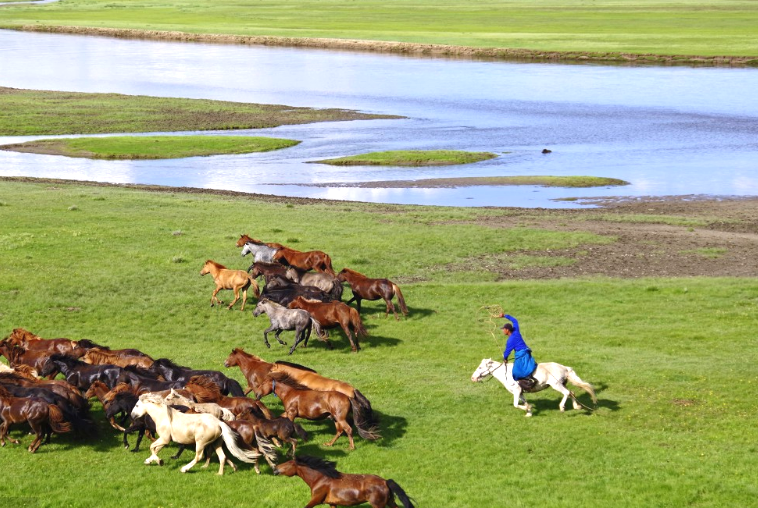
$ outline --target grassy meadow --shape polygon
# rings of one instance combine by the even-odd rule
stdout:
[[[452,150],[401,150],[399,151],[391,151],[375,152],[324,160],[314,161],[319,163],[340,166],[351,166],[356,165],[367,166],[434,166],[467,164],[496,158],[498,155],[488,152],[471,152]]]
[[[297,450],[335,460],[342,472],[378,474],[395,480],[423,507],[543,506],[710,507],[754,505],[757,494],[758,434],[756,427],[758,282],[754,279],[619,279],[597,278],[536,281],[500,281],[478,261],[481,254],[527,251],[536,258],[547,250],[612,241],[606,236],[520,227],[497,229],[467,221],[511,213],[507,210],[401,206],[171,193],[65,183],[0,181],[0,336],[22,326],[44,337],[88,338],[115,348],[132,347],[194,367],[222,369],[242,381],[239,369],[224,369],[223,361],[235,346],[270,360],[290,359],[357,386],[380,414],[383,439],[372,443],[356,437],[356,451],[348,451],[345,437],[330,449],[321,445],[334,434],[331,422],[302,422],[313,438]],[[0,505],[21,506],[303,507],[310,492],[299,478],[274,477],[265,463],[259,477],[246,465],[219,478],[212,469],[179,473],[189,456],[170,461],[174,447],[162,451],[165,466],[143,466],[148,444],[136,455],[123,450],[116,432],[103,423],[99,403],[94,402],[93,414],[100,424],[100,435],[90,440],[58,435],[34,456],[12,443],[1,450]],[[210,258],[236,269],[250,265],[233,243],[243,233],[303,250],[317,249],[329,252],[337,270],[347,266],[375,277],[388,277],[400,285],[411,310],[408,319],[384,318],[384,303],[364,302],[363,319],[370,333],[359,354],[351,353],[346,339],[335,332],[333,352],[316,341],[287,358],[287,348],[274,343],[268,351],[261,340],[269,320],[252,316],[253,300],[245,312],[209,307],[213,281],[198,274],[204,261]],[[497,381],[473,384],[469,378],[483,357],[499,358],[504,341],[482,308],[496,304],[520,319],[523,333],[538,361],[556,361],[571,366],[598,390],[598,410],[558,412],[559,395],[551,390],[528,397],[537,408],[531,420],[512,407],[512,398]],[[31,438],[17,426],[11,434],[27,446]],[[264,401],[277,413],[282,405],[269,396]]]
[[[248,136],[114,136],[112,137],[97,137],[67,138],[40,140],[3,146],[2,149],[30,153],[41,153],[73,157],[97,159],[161,159],[178,158],[224,154],[239,154],[279,150],[297,145],[299,141],[284,139]]]
[[[293,38],[329,38],[457,45],[478,48],[518,48],[541,51],[654,54],[659,55],[758,56],[758,3],[744,0],[721,0],[717,2],[686,0],[671,2],[660,0],[603,0],[589,2],[585,0],[502,0],[471,3],[458,0],[373,1],[349,2],[338,0],[300,0],[284,3],[269,0],[243,1],[216,0],[131,0],[125,3],[106,0],[67,0],[63,2],[41,5],[6,6],[0,9],[0,26],[13,28],[27,25],[96,27],[252,36],[275,36]]]

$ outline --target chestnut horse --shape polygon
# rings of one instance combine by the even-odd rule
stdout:
[[[14,367],[18,365],[25,365],[30,367],[40,373],[48,358],[53,354],[45,350],[26,350],[21,346],[13,345],[7,339],[0,342],[0,355],[5,356],[8,361],[10,367]],[[54,377],[53,375],[50,379]]]
[[[115,350],[96,348],[91,348],[83,355],[82,360],[86,363],[94,365],[102,365],[109,364],[124,367],[132,365],[145,369],[149,369],[154,361],[151,357],[136,349],[127,349]]]
[[[370,401],[358,390],[348,383],[328,378],[320,375],[311,369],[290,362],[276,361],[269,374],[272,379],[280,381],[286,376],[298,383],[312,390],[321,391],[337,391],[349,397],[356,419],[365,422],[370,426],[378,426],[378,420],[374,414]]]
[[[183,389],[187,391],[196,399],[198,403],[214,403],[231,412],[236,416],[246,411],[250,411],[255,412],[266,418],[271,418],[272,414],[263,402],[242,396],[224,396],[216,383],[204,376],[192,376]]]
[[[269,439],[276,443],[276,439],[281,440],[282,444],[287,443],[291,443],[291,455],[294,459],[296,453],[297,439],[295,435],[299,436],[304,441],[308,441],[308,433],[298,424],[285,417],[281,417],[272,419],[259,417],[250,411],[245,411],[238,416],[239,427],[230,421],[229,425],[240,434],[246,442],[252,430]],[[247,430],[242,422],[249,424]]]
[[[247,395],[253,390],[255,393],[258,400],[263,396],[260,392],[260,387],[267,379],[273,364],[266,362],[259,357],[245,352],[242,348],[234,348],[229,356],[224,363],[225,367],[229,368],[235,366],[239,366],[248,383],[248,387],[243,394]]]
[[[262,388],[263,393],[273,393],[281,400],[284,407],[284,416],[293,421],[298,417],[313,420],[319,420],[327,417],[335,422],[336,434],[332,440],[323,445],[331,447],[344,432],[348,437],[350,451],[355,449],[352,428],[347,421],[351,408],[350,398],[340,392],[330,391],[314,391],[291,380],[284,378],[277,382],[269,378]],[[375,440],[381,437],[376,427],[370,425],[371,422],[360,421],[357,414],[353,411],[353,421],[361,437],[368,440]]]
[[[261,294],[257,283],[245,270],[232,270],[212,260],[207,260],[200,272],[201,276],[210,273],[214,280],[216,287],[212,294],[211,301],[211,306],[214,306],[214,300],[220,305],[224,305],[216,296],[221,289],[232,289],[235,297],[233,302],[228,307],[230,310],[239,299],[239,294],[242,290],[242,303],[241,310],[244,311],[244,307],[247,299],[247,289],[252,286],[256,299]]]
[[[316,333],[321,340],[325,341],[330,348],[332,347],[326,335],[321,330],[340,326],[350,341],[352,351],[355,352],[361,350],[358,342],[358,337],[366,337],[368,333],[363,325],[359,314],[357,310],[341,302],[320,302],[306,299],[302,297],[298,297],[289,304],[289,308],[307,310],[311,315],[316,329]],[[355,333],[355,340],[349,328],[352,327]]]
[[[353,297],[347,302],[348,304],[355,300],[359,313],[361,309],[361,302],[363,299],[371,301],[381,299],[385,300],[386,306],[385,318],[391,309],[396,319],[399,319],[394,305],[391,301],[394,296],[397,296],[399,308],[404,315],[408,316],[408,309],[401,291],[397,285],[387,279],[379,279],[369,278],[362,274],[348,268],[344,268],[337,276],[338,280],[349,284],[353,293]]]
[[[320,272],[325,272],[335,277],[335,275],[329,255],[321,251],[312,251],[302,252],[286,247],[282,247],[273,256],[273,261],[305,271],[313,269]]]
[[[3,422],[0,426],[0,446],[5,446],[5,439],[8,435],[10,424],[27,422],[30,426],[36,437],[27,449],[33,454],[42,443],[44,437],[47,443],[52,432],[61,433],[71,432],[71,424],[65,421],[64,415],[60,408],[53,404],[49,404],[41,399],[32,397],[28,398],[13,397],[6,389],[0,386],[0,418]],[[8,438],[12,443],[19,444],[18,440]]]
[[[236,247],[241,248],[247,243],[251,243],[262,244],[275,249],[280,249],[285,247],[284,245],[277,243],[273,242],[267,243],[250,237],[246,234],[242,234],[236,243]]]
[[[10,344],[24,348],[25,350],[40,351],[46,351],[50,354],[58,353],[61,354],[73,355],[77,342],[67,338],[45,339],[37,335],[22,328],[15,328],[12,332],[6,339]]]
[[[352,506],[368,502],[372,508],[397,508],[395,496],[399,498],[404,508],[415,508],[406,492],[394,481],[374,475],[360,474],[345,474],[336,470],[334,462],[311,456],[301,456],[277,466],[274,470],[274,475],[298,476],[311,488],[311,499],[305,508],[309,508],[322,504],[328,504],[333,507],[340,506]]]

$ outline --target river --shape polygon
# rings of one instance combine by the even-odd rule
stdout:
[[[100,161],[0,151],[0,175],[198,187],[282,195],[392,203],[465,206],[580,207],[580,203],[555,199],[594,196],[758,195],[758,69],[578,65],[477,61],[324,50],[132,40],[0,30],[0,86],[20,88],[198,98],[315,107],[334,107],[404,116],[408,119],[324,123],[260,130],[217,133],[266,135],[303,140],[297,147],[268,153],[152,161]],[[619,178],[631,182],[631,186],[587,189],[488,186],[433,189],[314,187],[303,184],[506,175],[586,175]],[[495,152],[500,157],[471,165],[424,168],[337,167],[307,163],[324,158],[394,149],[450,149]],[[36,138],[0,137],[0,145]]]

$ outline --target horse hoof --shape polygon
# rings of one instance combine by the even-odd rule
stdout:
[[[525,417],[532,417],[532,413],[530,412],[528,413],[526,413]]]
[[[163,466],[164,465],[164,461],[161,459],[159,459],[158,464],[159,466]]]

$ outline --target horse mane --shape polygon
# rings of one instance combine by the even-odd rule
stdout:
[[[261,361],[266,362],[262,358],[255,355],[251,353],[248,353],[243,350],[243,348],[234,348],[232,351],[233,354],[242,354],[253,359],[257,361]]]
[[[221,399],[223,395],[219,386],[208,377],[200,375],[190,377],[184,388],[188,390],[190,385],[195,386],[198,393],[193,392],[198,402],[215,402]]]
[[[313,456],[299,455],[294,459],[296,464],[307,467],[321,473],[330,478],[337,479],[342,477],[342,473],[336,470],[336,462]]]
[[[284,384],[292,388],[299,390],[305,390],[312,391],[308,386],[303,385],[293,378],[288,374],[284,372],[272,372],[268,375],[275,381]]]
[[[126,393],[132,395],[136,401],[137,396],[131,391],[131,385],[123,382],[118,384],[103,396],[103,404],[109,403],[117,398],[122,394]]]
[[[314,373],[317,373],[317,371],[299,364],[287,361],[281,360],[279,360],[274,362],[275,364],[279,364],[306,371]]]
[[[41,337],[23,328],[15,328],[12,332],[7,338],[12,340],[20,342],[32,340],[41,340]]]
[[[162,397],[158,394],[149,392],[143,394],[139,396],[139,400],[146,402],[148,402],[166,406]]]
[[[6,399],[7,398],[11,397],[11,395],[1,384],[0,387],[0,398]]]
[[[76,365],[82,363],[78,360],[66,355],[57,353],[52,355],[47,359],[50,361],[60,361],[65,364],[69,366]]]
[[[76,342],[77,347],[87,349],[97,348],[105,351],[109,351],[111,349],[107,346],[100,345],[90,340],[86,339],[82,339]]]
[[[22,377],[27,379],[34,380],[39,380],[39,376],[36,370],[32,367],[28,365],[24,364],[19,364],[14,367],[15,372]]]
[[[154,361],[154,364],[158,364],[159,366],[163,366],[170,369],[175,370],[182,370],[186,368],[175,363],[171,360],[167,358],[161,358]]]
[[[114,354],[109,351],[98,348],[92,348],[88,349],[83,358],[93,364],[97,364],[110,363],[109,360],[115,356]]]
[[[142,377],[154,380],[160,380],[160,375],[150,370],[139,367],[135,365],[129,365],[122,368],[127,371],[135,374]]]
[[[216,268],[221,269],[225,269],[227,268],[223,265],[219,263],[209,259],[207,260],[206,260],[205,264],[211,264],[215,266]]]
[[[353,275],[365,278],[367,278],[364,274],[348,268],[344,268],[340,271]]]

